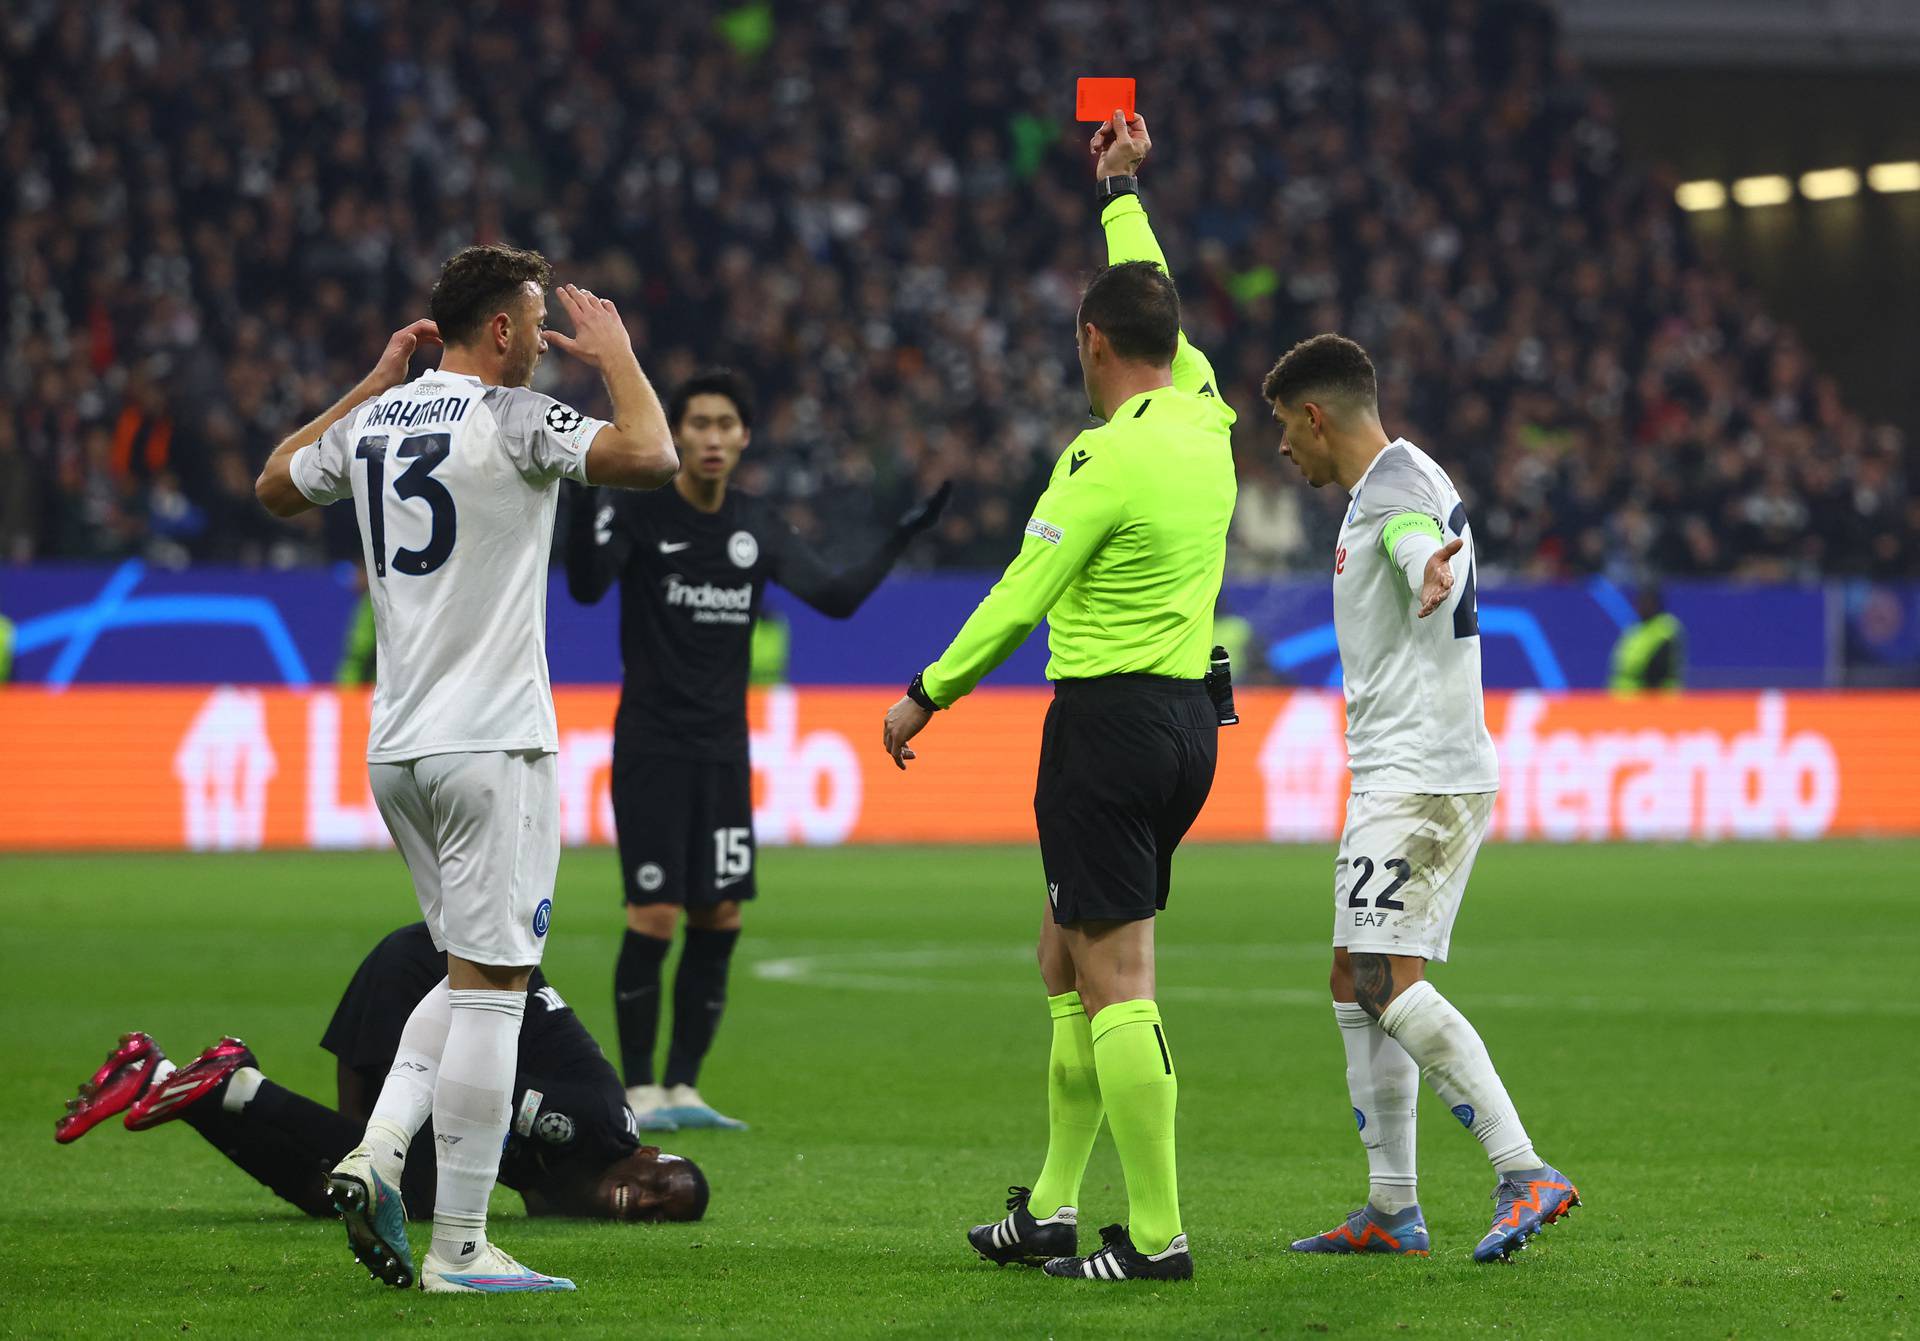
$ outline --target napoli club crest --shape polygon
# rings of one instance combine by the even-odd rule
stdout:
[[[536,908],[532,920],[532,929],[536,937],[544,937],[549,930],[552,903],[551,899],[543,899]]]

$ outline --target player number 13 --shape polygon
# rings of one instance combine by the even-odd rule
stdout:
[[[402,549],[393,554],[393,566],[402,573],[421,576],[434,572],[446,562],[455,544],[457,521],[454,498],[443,482],[433,478],[431,473],[449,457],[452,435],[445,433],[411,435],[400,442],[394,457],[412,463],[394,480],[394,493],[401,499],[421,498],[431,511],[431,530],[426,545],[420,549]],[[384,489],[388,434],[361,438],[354,455],[367,462],[367,487],[364,495],[367,505],[369,541],[377,577],[386,577],[388,563],[385,534]]]

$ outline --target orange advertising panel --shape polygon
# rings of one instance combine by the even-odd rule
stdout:
[[[1920,795],[1909,762],[1920,755],[1920,693],[1730,693],[1636,698],[1520,692],[1488,696],[1489,723],[1501,756],[1503,787],[1492,826],[1495,839],[1552,841],[1764,838],[1920,834]],[[8,745],[0,787],[0,850],[363,848],[387,843],[362,763],[369,705],[364,692],[241,688],[69,689],[0,689],[0,736]],[[898,695],[893,688],[784,688],[756,692],[751,704],[757,832],[765,843],[1030,841],[1031,793],[1047,690],[983,690],[939,717],[915,745],[921,757],[902,774],[880,748],[882,714]],[[1219,774],[1196,838],[1332,842],[1341,824],[1347,787],[1341,699],[1329,691],[1246,690],[1238,694],[1243,723],[1222,731]],[[560,689],[562,834],[569,843],[610,843],[611,689]]]

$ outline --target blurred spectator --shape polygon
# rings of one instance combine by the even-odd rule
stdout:
[[[1612,651],[1609,687],[1615,694],[1632,694],[1652,690],[1678,690],[1684,686],[1686,665],[1686,632],[1676,617],[1665,609],[1663,595],[1655,585],[1645,585],[1636,593],[1635,606],[1637,621],[1623,630]]]
[[[1237,405],[1244,504],[1229,543],[1239,573],[1321,568],[1339,519],[1339,499],[1304,494],[1276,464],[1259,375],[1296,338],[1338,328],[1369,344],[1382,371],[1386,424],[1438,452],[1468,497],[1484,566],[1530,577],[1613,570],[1775,575],[1920,573],[1905,449],[1897,431],[1865,425],[1752,293],[1694,249],[1665,182],[1623,165],[1608,103],[1560,51],[1545,10],[1514,0],[1113,4],[955,0],[745,4],[715,22],[705,6],[624,6],[612,0],[479,0],[458,8],[373,0],[11,0],[1,12],[0,228],[6,243],[0,533],[5,555],[288,563],[352,551],[352,525],[332,517],[269,530],[251,506],[250,478],[274,439],[355,381],[392,327],[419,311],[441,259],[464,241],[503,238],[547,250],[565,276],[618,298],[658,381],[718,360],[746,371],[773,407],[741,482],[788,500],[804,529],[853,541],[876,508],[951,476],[957,496],[921,561],[995,567],[1009,555],[1051,458],[1084,422],[1069,321],[1080,283],[1100,258],[1080,129],[1064,120],[1073,72],[1137,63],[1161,158],[1148,168],[1147,197],[1182,284],[1189,324]],[[545,388],[592,406],[601,394],[590,375],[554,365]],[[1114,33],[1151,34],[1151,49],[1114,48]]]

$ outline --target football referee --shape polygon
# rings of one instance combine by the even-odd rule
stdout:
[[[1134,174],[1150,147],[1144,119],[1116,114],[1091,141],[1110,263],[1086,287],[1077,316],[1077,345],[1090,407],[1105,424],[1081,433],[1061,456],[1026,528],[1021,551],[940,658],[920,673],[885,718],[885,746],[901,768],[915,755],[908,743],[940,709],[951,707],[1048,617],[1054,698],[1044,724],[1034,804],[1048,901],[1037,952],[1052,1022],[1047,1159],[1033,1188],[1013,1188],[1009,1216],[970,1232],[971,1246],[994,1262],[1044,1263],[1049,1274],[1105,1280],[1189,1278],[1193,1267],[1178,1207],[1174,1143],[1177,1078],[1155,996],[1153,918],[1167,904],[1172,853],[1206,801],[1215,771],[1218,718],[1204,683],[1236,485],[1229,441],[1235,414],[1217,395],[1212,368],[1181,334],[1178,298],[1139,197]],[[1110,1125],[1126,1179],[1130,1223],[1104,1229],[1100,1248],[1076,1257],[1080,1182],[1103,1117]]]

